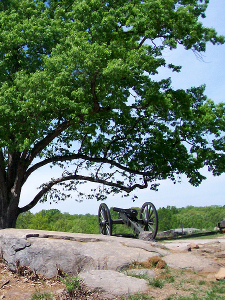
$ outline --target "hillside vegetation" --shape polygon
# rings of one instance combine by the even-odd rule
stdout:
[[[42,230],[59,231],[79,233],[99,234],[98,216],[89,214],[81,215],[76,214],[72,215],[68,213],[62,213],[57,209],[51,209],[49,210],[43,210],[34,214],[28,211],[20,215],[18,219],[16,228],[26,229],[26,228]],[[211,230],[214,229],[221,220],[225,219],[225,206],[216,206],[200,207],[188,206],[184,208],[177,208],[173,206],[169,206],[158,209],[159,231],[161,231],[183,227],[186,228],[194,228]],[[113,234],[126,233],[132,233],[132,231],[124,225],[113,225]],[[118,219],[118,214],[110,209],[112,219]],[[137,208],[135,209],[139,210],[141,209]]]

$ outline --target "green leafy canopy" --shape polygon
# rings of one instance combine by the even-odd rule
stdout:
[[[157,81],[153,77],[163,65],[178,73],[182,68],[172,64],[163,57],[163,49],[175,49],[178,45],[201,54],[206,48],[206,43],[219,44],[224,43],[224,37],[218,35],[214,29],[204,27],[200,21],[204,18],[208,0],[80,0],[2,0],[0,4],[0,145],[1,149],[0,166],[0,202],[4,197],[6,207],[10,202],[7,191],[16,191],[16,195],[20,195],[21,188],[31,174],[44,165],[57,164],[66,170],[61,177],[44,184],[35,198],[18,212],[32,208],[56,184],[65,184],[67,188],[76,190],[79,182],[87,181],[104,184],[106,193],[122,191],[129,193],[136,188],[156,188],[155,182],[168,177],[175,182],[181,173],[186,174],[191,184],[198,185],[204,179],[199,170],[206,165],[217,175],[224,173],[224,151],[225,147],[224,132],[225,124],[224,103],[216,105],[204,95],[204,85],[186,90],[173,90],[170,78]],[[55,197],[54,189],[51,197]]]

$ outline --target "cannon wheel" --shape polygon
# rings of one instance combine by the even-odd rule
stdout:
[[[150,202],[147,202],[143,204],[143,205],[140,212],[140,219],[142,220],[143,228],[146,231],[151,231],[152,233],[152,238],[153,240],[156,236],[158,228],[158,216],[157,211],[154,205]]]
[[[100,204],[98,213],[99,223],[100,233],[104,235],[112,235],[112,221],[111,217],[110,212],[107,205],[103,203],[101,204]]]

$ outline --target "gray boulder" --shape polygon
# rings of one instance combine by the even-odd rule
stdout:
[[[80,276],[88,287],[93,289],[97,289],[104,292],[105,295],[109,297],[113,295],[114,296],[120,296],[130,294],[143,293],[148,291],[149,287],[147,283],[144,279],[140,279],[125,275],[125,274],[121,273],[111,270],[93,270],[88,272],[80,273]]]
[[[28,266],[37,273],[48,277],[52,277],[56,276],[59,270],[71,274],[77,274],[83,271],[96,270],[120,270],[134,261],[146,261],[149,257],[157,255],[165,255],[168,251],[157,247],[146,241],[117,237],[98,235],[89,235],[68,233],[52,232],[29,230],[6,229],[0,231],[0,245],[3,257],[12,271],[16,271],[18,265],[23,266]]]
[[[213,272],[218,272],[219,268],[220,268],[219,264],[214,261],[215,260],[205,258],[205,257],[195,255],[189,252],[187,253],[173,253],[164,257],[164,261],[166,262],[169,267],[176,269],[181,269],[190,270],[198,272],[206,272],[204,273]]]

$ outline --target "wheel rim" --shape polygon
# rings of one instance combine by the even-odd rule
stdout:
[[[108,209],[107,205],[103,203],[103,204],[100,205],[99,210],[98,217],[99,215],[99,223],[100,233],[104,235],[112,235],[112,222],[109,209]]]
[[[154,205],[150,202],[145,202],[147,203],[144,203],[141,209],[140,215],[140,219],[142,219],[143,225],[143,229],[146,231],[151,231],[152,233],[152,239],[154,239],[157,233],[158,227],[158,217],[156,209]]]

